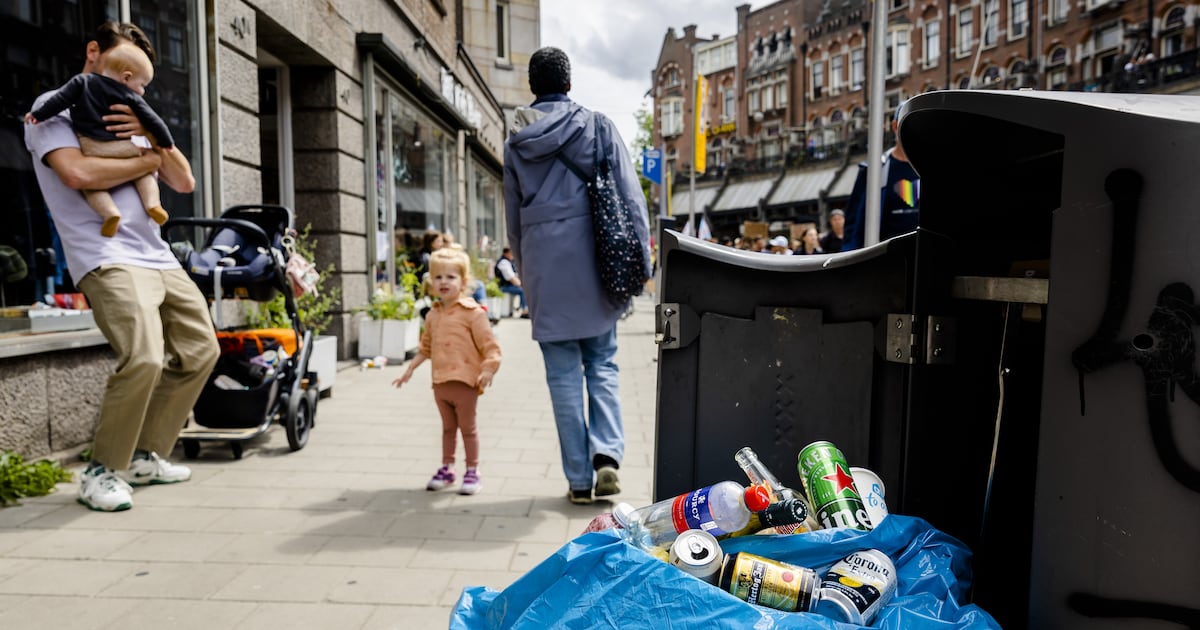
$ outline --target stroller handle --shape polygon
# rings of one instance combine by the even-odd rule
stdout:
[[[252,238],[260,242],[260,246],[268,249],[272,247],[271,239],[261,227],[249,221],[230,218],[220,218],[216,219],[192,217],[171,218],[161,226],[160,233],[163,239],[168,240],[169,229],[182,226],[193,226],[217,228],[230,228],[246,233]]]

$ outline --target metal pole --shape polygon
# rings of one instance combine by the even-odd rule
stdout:
[[[872,57],[870,69],[870,93],[868,105],[869,135],[866,201],[863,230],[865,247],[879,243],[881,209],[880,205],[882,184],[881,180],[884,126],[884,87],[886,70],[885,37],[887,30],[887,12],[888,6],[886,0],[874,0],[875,4],[872,22]]]

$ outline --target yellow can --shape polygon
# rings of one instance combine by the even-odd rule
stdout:
[[[751,604],[792,612],[807,612],[811,608],[818,585],[818,575],[811,569],[776,561],[745,552],[739,552],[726,556],[718,583],[720,588]]]

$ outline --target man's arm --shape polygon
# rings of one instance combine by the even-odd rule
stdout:
[[[505,212],[506,228],[509,246],[511,247],[514,259],[519,267],[523,264],[521,258],[521,234],[520,217],[521,199],[520,188],[515,169],[511,161],[510,151],[506,145],[504,158],[503,190],[505,205]]]
[[[108,158],[84,156],[78,148],[65,147],[54,150],[45,156],[46,163],[55,171],[66,186],[78,190],[107,190],[156,171],[162,166],[163,162],[158,152],[147,152],[136,158]]]
[[[170,149],[155,148],[161,159],[160,180],[178,192],[183,193],[194,192],[195,180],[188,160],[176,146]],[[103,117],[108,124],[105,128],[123,139],[136,135],[151,137],[129,105],[115,104],[110,107],[114,112]]]

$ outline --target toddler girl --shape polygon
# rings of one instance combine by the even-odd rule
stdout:
[[[436,301],[426,317],[419,352],[403,375],[392,382],[395,387],[400,387],[409,381],[415,369],[428,359],[432,361],[433,392],[442,420],[442,465],[427,485],[427,490],[440,490],[454,483],[456,477],[454,470],[457,432],[462,433],[466,456],[466,470],[459,493],[468,495],[477,493],[482,483],[478,472],[479,446],[476,418],[476,400],[490,384],[501,360],[500,348],[492,332],[486,313],[476,301],[462,292],[469,281],[469,258],[465,252],[444,248],[431,253],[429,278]]]

